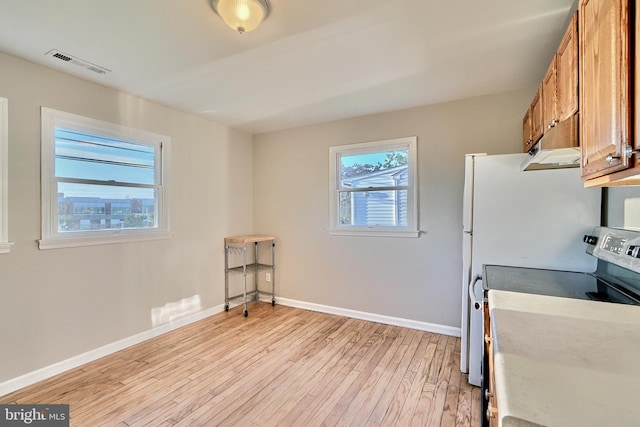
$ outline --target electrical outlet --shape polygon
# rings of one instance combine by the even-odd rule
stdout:
[[[271,282],[271,275],[270,273],[266,273],[266,280],[267,282]]]

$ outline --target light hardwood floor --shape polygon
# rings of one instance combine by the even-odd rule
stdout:
[[[108,356],[0,398],[0,403],[50,404],[57,403],[70,404],[71,426],[322,426],[480,426],[480,390],[470,385],[459,369],[460,339],[409,329],[264,303],[249,305],[249,318],[243,317],[239,307],[213,316]]]

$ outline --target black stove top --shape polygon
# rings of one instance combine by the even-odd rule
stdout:
[[[614,303],[640,305],[640,232],[636,231],[601,227],[596,227],[591,235],[585,236],[584,241],[587,245],[587,252],[597,258],[597,268],[595,272],[589,273],[512,266],[492,265],[485,265],[483,273],[483,285],[486,290],[501,290],[579,299],[586,299]]]
[[[593,273],[586,273],[554,270],[520,267],[493,265],[484,265],[483,282],[485,289],[491,289],[553,296],[577,299],[593,300],[616,303],[640,305],[640,296],[636,295],[631,291],[604,279]]]

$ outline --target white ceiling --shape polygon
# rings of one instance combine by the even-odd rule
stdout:
[[[573,0],[270,0],[272,13],[256,31],[240,35],[224,25],[206,0],[0,0],[0,51],[36,62],[252,133],[261,132],[535,86],[540,81],[562,36]],[[104,76],[44,55],[53,48],[111,70]]]

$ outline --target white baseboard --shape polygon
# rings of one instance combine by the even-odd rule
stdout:
[[[151,329],[92,350],[23,375],[0,383],[0,397],[7,394],[64,372],[113,353],[189,324],[203,319],[210,316],[224,311],[224,305],[220,305],[215,307],[185,316],[165,324],[154,327]]]
[[[5,395],[100,358],[189,324],[224,311],[224,304],[186,316],[143,332],[103,346],[12,379],[0,383],[0,396]],[[283,298],[276,298],[278,304],[298,308],[370,321],[389,325],[398,326],[457,337],[461,336],[460,328],[453,327],[364,312]]]
[[[283,298],[276,298],[278,304],[304,309],[359,319],[390,325],[403,327],[445,335],[457,337],[461,337],[461,332],[460,328],[441,325],[401,318],[358,311],[342,308],[311,303]]]

